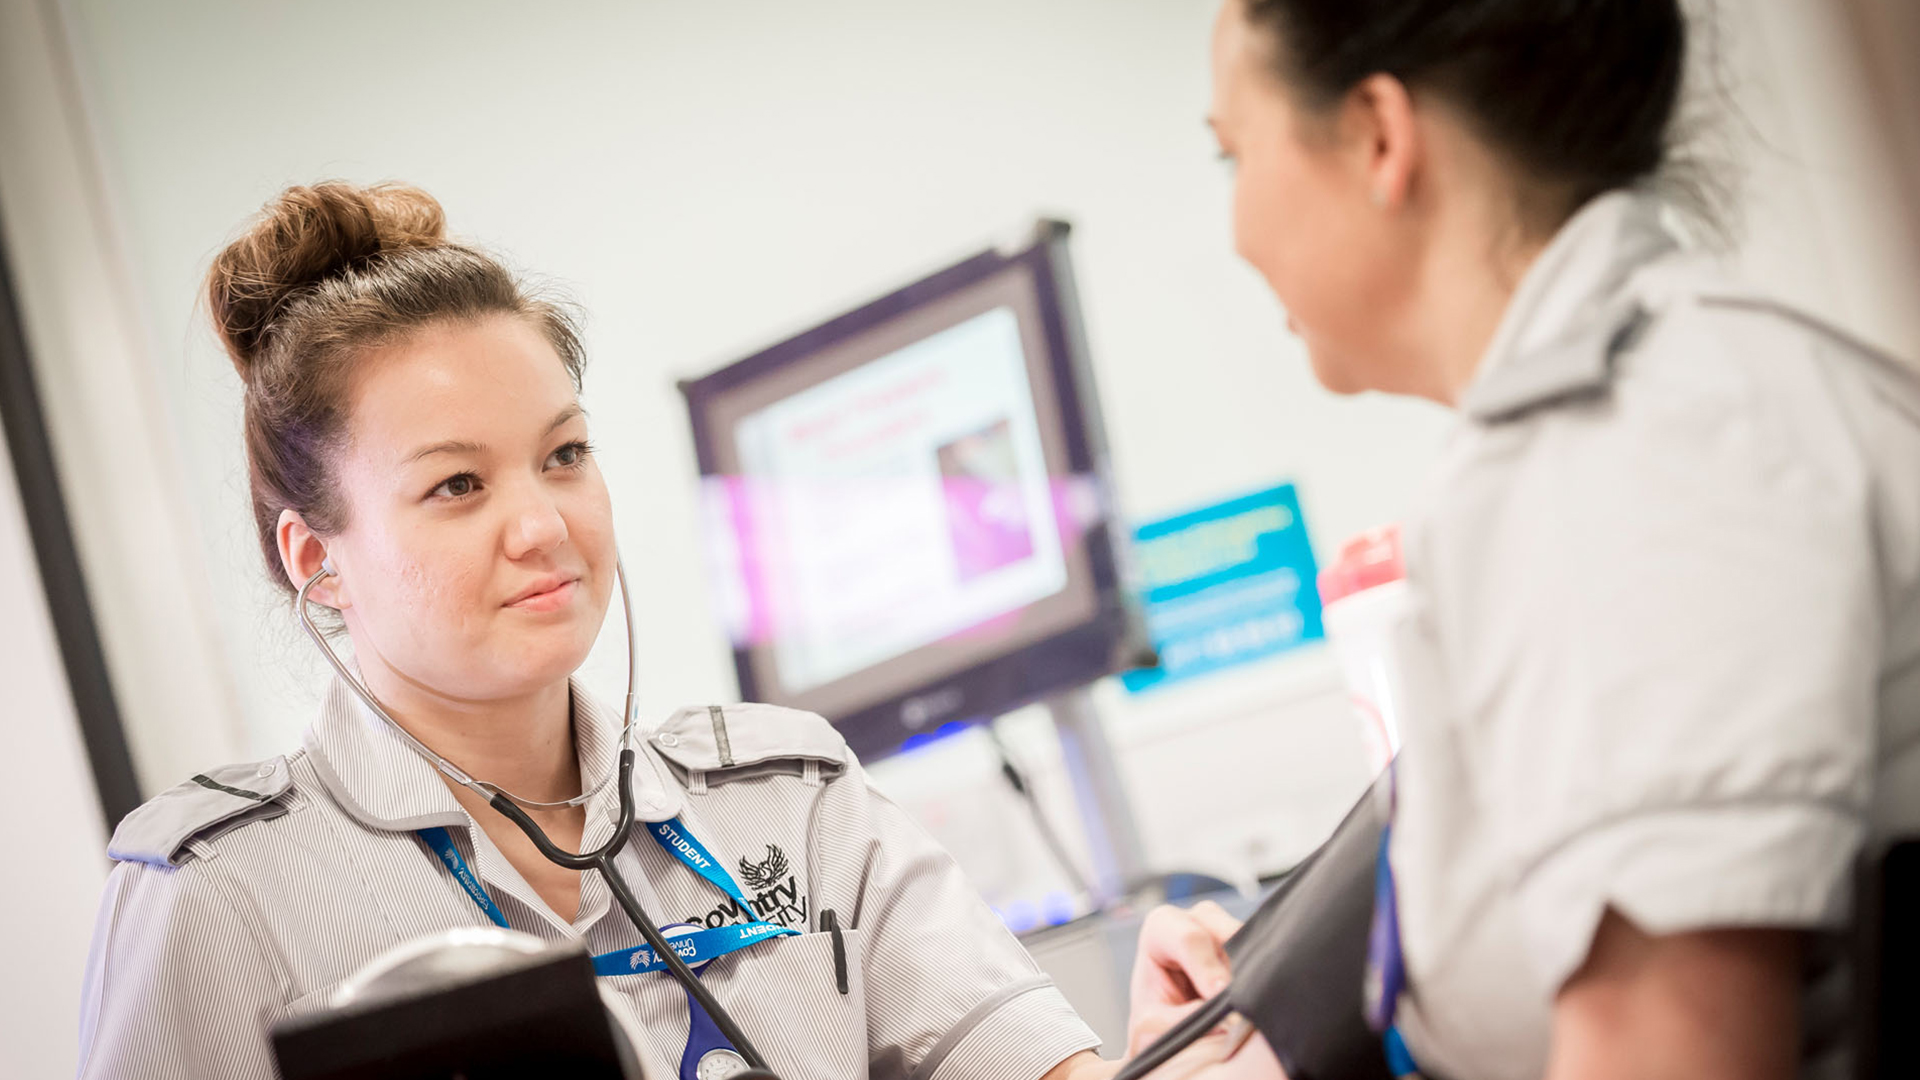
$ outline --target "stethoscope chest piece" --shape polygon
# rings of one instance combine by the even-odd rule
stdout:
[[[749,1071],[749,1063],[733,1046],[689,991],[686,995],[689,1014],[688,1038],[679,1069],[679,1080],[731,1080]],[[699,928],[690,924],[681,924],[661,928],[663,936],[669,941],[697,932]],[[694,964],[693,969],[696,973],[705,968],[706,964]]]
[[[748,1070],[748,1063],[734,1050],[722,1047],[709,1050],[700,1057],[695,1067],[694,1074],[695,1080],[729,1080]]]

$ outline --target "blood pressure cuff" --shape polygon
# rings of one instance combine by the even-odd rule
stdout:
[[[1232,1008],[1259,1028],[1292,1080],[1392,1080],[1381,1037],[1369,1028],[1364,1016],[1364,991],[1378,852],[1391,806],[1384,773],[1347,815],[1327,841],[1289,874],[1224,948],[1232,962],[1232,982],[1225,994]]]

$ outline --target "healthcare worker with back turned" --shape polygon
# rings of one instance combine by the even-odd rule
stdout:
[[[650,912],[692,940],[701,985],[782,1080],[881,1077],[939,1080],[1068,1080],[1111,1071],[1088,1051],[1099,1042],[933,842],[872,788],[835,730],[814,715],[757,705],[683,709],[630,747],[631,716],[601,705],[572,678],[600,631],[617,577],[610,504],[578,398],[584,352],[568,309],[528,292],[492,256],[445,238],[440,205],[417,188],[328,184],[287,190],[214,262],[208,289],[214,321],[245,384],[245,430],[257,535],[276,580],[337,614],[352,648],[299,749],[282,758],[212,771],[159,796],[118,825],[84,990],[82,1077],[271,1078],[270,1025],[328,1005],[337,984],[389,947],[442,930],[495,923],[557,942],[584,941],[627,1026],[648,1034],[636,1049],[649,1080],[725,1080],[753,1060],[661,965],[624,909]],[[623,800],[633,811],[632,839],[612,859],[616,872],[582,873],[547,860],[508,810],[570,852],[614,839]],[[609,783],[623,757],[632,785]]]
[[[1320,989],[1371,1013],[1386,1068],[1457,1080],[1839,1076],[1845,1065],[1828,962],[1849,914],[1850,862],[1865,840],[1920,824],[1920,387],[1914,372],[1804,314],[1735,283],[1677,238],[1658,191],[1685,63],[1686,23],[1677,0],[1227,0],[1215,27],[1212,126],[1234,173],[1236,247],[1274,289],[1326,387],[1426,397],[1460,414],[1404,535],[1430,692],[1412,706],[1391,780],[1392,824],[1379,876],[1367,978]],[[1227,979],[1225,913],[1160,911],[1149,922],[1134,972],[1135,1047]],[[1278,1075],[1277,1047],[1262,1038],[1198,1074],[1213,1079]]]

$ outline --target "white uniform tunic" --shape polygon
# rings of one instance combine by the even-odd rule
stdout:
[[[1652,934],[1725,927],[1839,928],[1848,916],[1851,859],[1874,831],[1920,822],[1920,384],[1911,372],[1810,319],[1730,285],[1705,260],[1681,251],[1648,198],[1619,192],[1596,200],[1572,220],[1529,270],[1469,391],[1424,503],[1406,530],[1409,583],[1419,603],[1425,705],[1407,718],[1392,855],[1410,989],[1400,1026],[1424,1072],[1470,1080],[1536,1080],[1545,1070],[1553,997],[1584,961],[1602,913],[1609,905]]]
[[[937,1080],[1030,1080],[1097,1040],[936,844],[869,784],[836,731],[812,714],[752,705],[678,712],[639,748],[635,772],[636,828],[616,861],[645,909],[662,922],[740,923],[759,918],[803,931],[719,957],[702,970],[707,984],[785,1080],[879,1077]],[[489,921],[414,832],[432,826],[447,828],[513,928],[556,941],[580,939],[596,954],[643,944],[598,874],[583,873],[579,916],[562,919],[541,900],[461,807],[440,777],[336,681],[300,751],[264,764],[226,769],[167,792],[123,821],[110,848],[117,865],[100,910],[83,999],[81,1077],[264,1078],[274,1076],[267,1030],[275,1021],[326,1007],[335,986],[380,952],[421,935]],[[687,997],[667,973],[604,977],[632,1025],[652,1036],[636,1048],[648,1078],[675,1078],[688,1029]],[[749,912],[660,848],[641,824],[678,816],[747,891]],[[615,765],[618,714],[598,707],[575,685],[575,726],[583,777],[598,778]],[[617,789],[611,784],[587,805],[586,848],[604,843],[617,823]],[[843,929],[847,990],[840,992],[832,934],[819,931],[825,909]]]

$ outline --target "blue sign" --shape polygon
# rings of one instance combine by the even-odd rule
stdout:
[[[1147,628],[1160,656],[1161,666],[1123,674],[1125,688],[1135,692],[1265,657],[1324,636],[1316,579],[1317,568],[1294,486],[1286,484],[1137,528],[1133,549],[1140,575]]]

